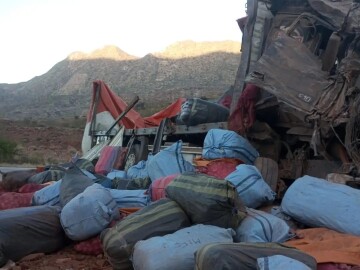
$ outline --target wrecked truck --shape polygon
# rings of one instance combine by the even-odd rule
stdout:
[[[83,152],[85,143],[89,146],[86,158],[95,158],[103,144],[114,144],[126,146],[128,150],[125,169],[146,158],[149,152],[156,153],[168,143],[181,139],[188,143],[183,150],[184,154],[188,154],[192,157],[200,154],[204,136],[212,128],[228,129],[235,131],[249,140],[256,148],[262,157],[270,158],[279,164],[280,187],[288,185],[287,181],[291,181],[305,174],[326,178],[329,173],[345,173],[352,176],[357,176],[360,164],[359,142],[358,137],[359,102],[360,40],[359,36],[360,24],[360,10],[358,1],[302,0],[288,1],[272,0],[248,0],[246,7],[247,16],[237,21],[242,33],[241,60],[233,86],[216,102],[211,103],[197,99],[179,99],[162,111],[144,119],[125,104],[111,113],[112,117],[101,118],[100,113],[109,113],[111,105],[105,104],[116,99],[110,92],[104,95],[109,97],[101,101],[101,82],[94,82],[92,108],[89,113],[87,126],[84,133]],[[192,122],[189,117],[184,117],[186,110],[201,116]],[[105,119],[112,119],[106,123]]]
[[[267,1],[248,0],[247,5],[247,16],[238,20],[238,24],[243,31],[241,55],[241,60],[235,82],[231,109],[236,104],[247,91],[250,86],[257,89],[254,109],[255,119],[250,127],[240,130],[257,148],[262,156],[269,157],[279,162],[279,179],[295,179],[305,174],[325,178],[330,173],[346,173],[355,176],[359,173],[360,159],[359,146],[359,95],[360,81],[359,77],[360,65],[360,2],[353,0],[334,1],[326,0],[291,1]]]
[[[229,112],[228,108],[216,102],[212,102],[196,98],[187,99],[183,98],[179,98],[164,109],[148,117],[143,117],[133,108],[139,100],[138,95],[128,104],[112,91],[105,82],[99,80],[93,82],[92,99],[88,113],[82,143],[83,158],[94,161],[95,162],[104,146],[108,145],[113,146],[121,146],[125,149],[126,153],[124,160],[124,168],[125,170],[143,160],[147,159],[149,153],[154,155],[162,149],[179,140],[182,140],[182,153],[189,161],[196,156],[201,155],[203,141],[206,134],[210,129],[226,129]]]

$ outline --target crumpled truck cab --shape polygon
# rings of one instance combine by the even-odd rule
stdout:
[[[360,1],[350,0],[339,1],[323,0],[294,1],[266,0],[247,0],[247,17],[237,21],[243,33],[242,42],[241,59],[234,86],[235,93],[232,100],[232,109],[247,85],[254,85],[260,89],[260,95],[256,104],[256,121],[246,135],[259,149],[262,154],[280,162],[280,177],[294,179],[310,171],[317,176],[324,178],[328,172],[343,172],[356,174],[360,165],[359,123],[360,57]]]

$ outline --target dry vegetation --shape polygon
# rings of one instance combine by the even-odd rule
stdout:
[[[3,158],[0,162],[14,164],[22,164],[41,165],[56,164],[66,162],[77,152],[81,152],[81,142],[83,134],[84,119],[76,119],[72,120],[68,120],[54,121],[50,123],[45,123],[30,121],[19,121],[0,120],[0,137],[3,142],[7,142],[9,144],[16,144],[14,155]],[[73,125],[78,122],[79,127],[74,127]]]

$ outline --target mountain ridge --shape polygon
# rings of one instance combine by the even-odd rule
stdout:
[[[55,64],[47,73],[37,76],[26,82],[15,84],[0,84],[0,117],[17,120],[26,118],[35,119],[50,118],[81,117],[85,115],[90,103],[91,89],[93,80],[103,80],[114,91],[126,101],[131,100],[134,95],[139,95],[145,114],[153,113],[179,97],[205,97],[213,99],[219,96],[233,84],[240,59],[240,43],[232,41],[214,42],[201,42],[185,41],[170,45],[164,51],[148,54],[140,58],[129,54],[114,46],[108,46],[95,50],[89,54],[78,52],[71,53],[67,58]]]

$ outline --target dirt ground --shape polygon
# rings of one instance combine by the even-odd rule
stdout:
[[[17,143],[17,153],[15,157],[15,163],[20,163],[38,165],[47,165],[68,162],[73,155],[78,152],[81,153],[81,142],[83,134],[83,127],[75,128],[53,127],[24,126],[21,123],[7,120],[0,120],[0,138],[7,141],[11,141]]]
[[[106,259],[105,259],[103,254],[95,256],[89,255],[84,255],[77,252],[72,248],[74,247],[70,245],[62,250],[55,253],[49,254],[46,255],[42,253],[32,254],[25,257],[15,264],[16,263],[9,263],[7,267],[0,268],[0,269],[15,270],[82,270],[111,270],[112,268]]]

